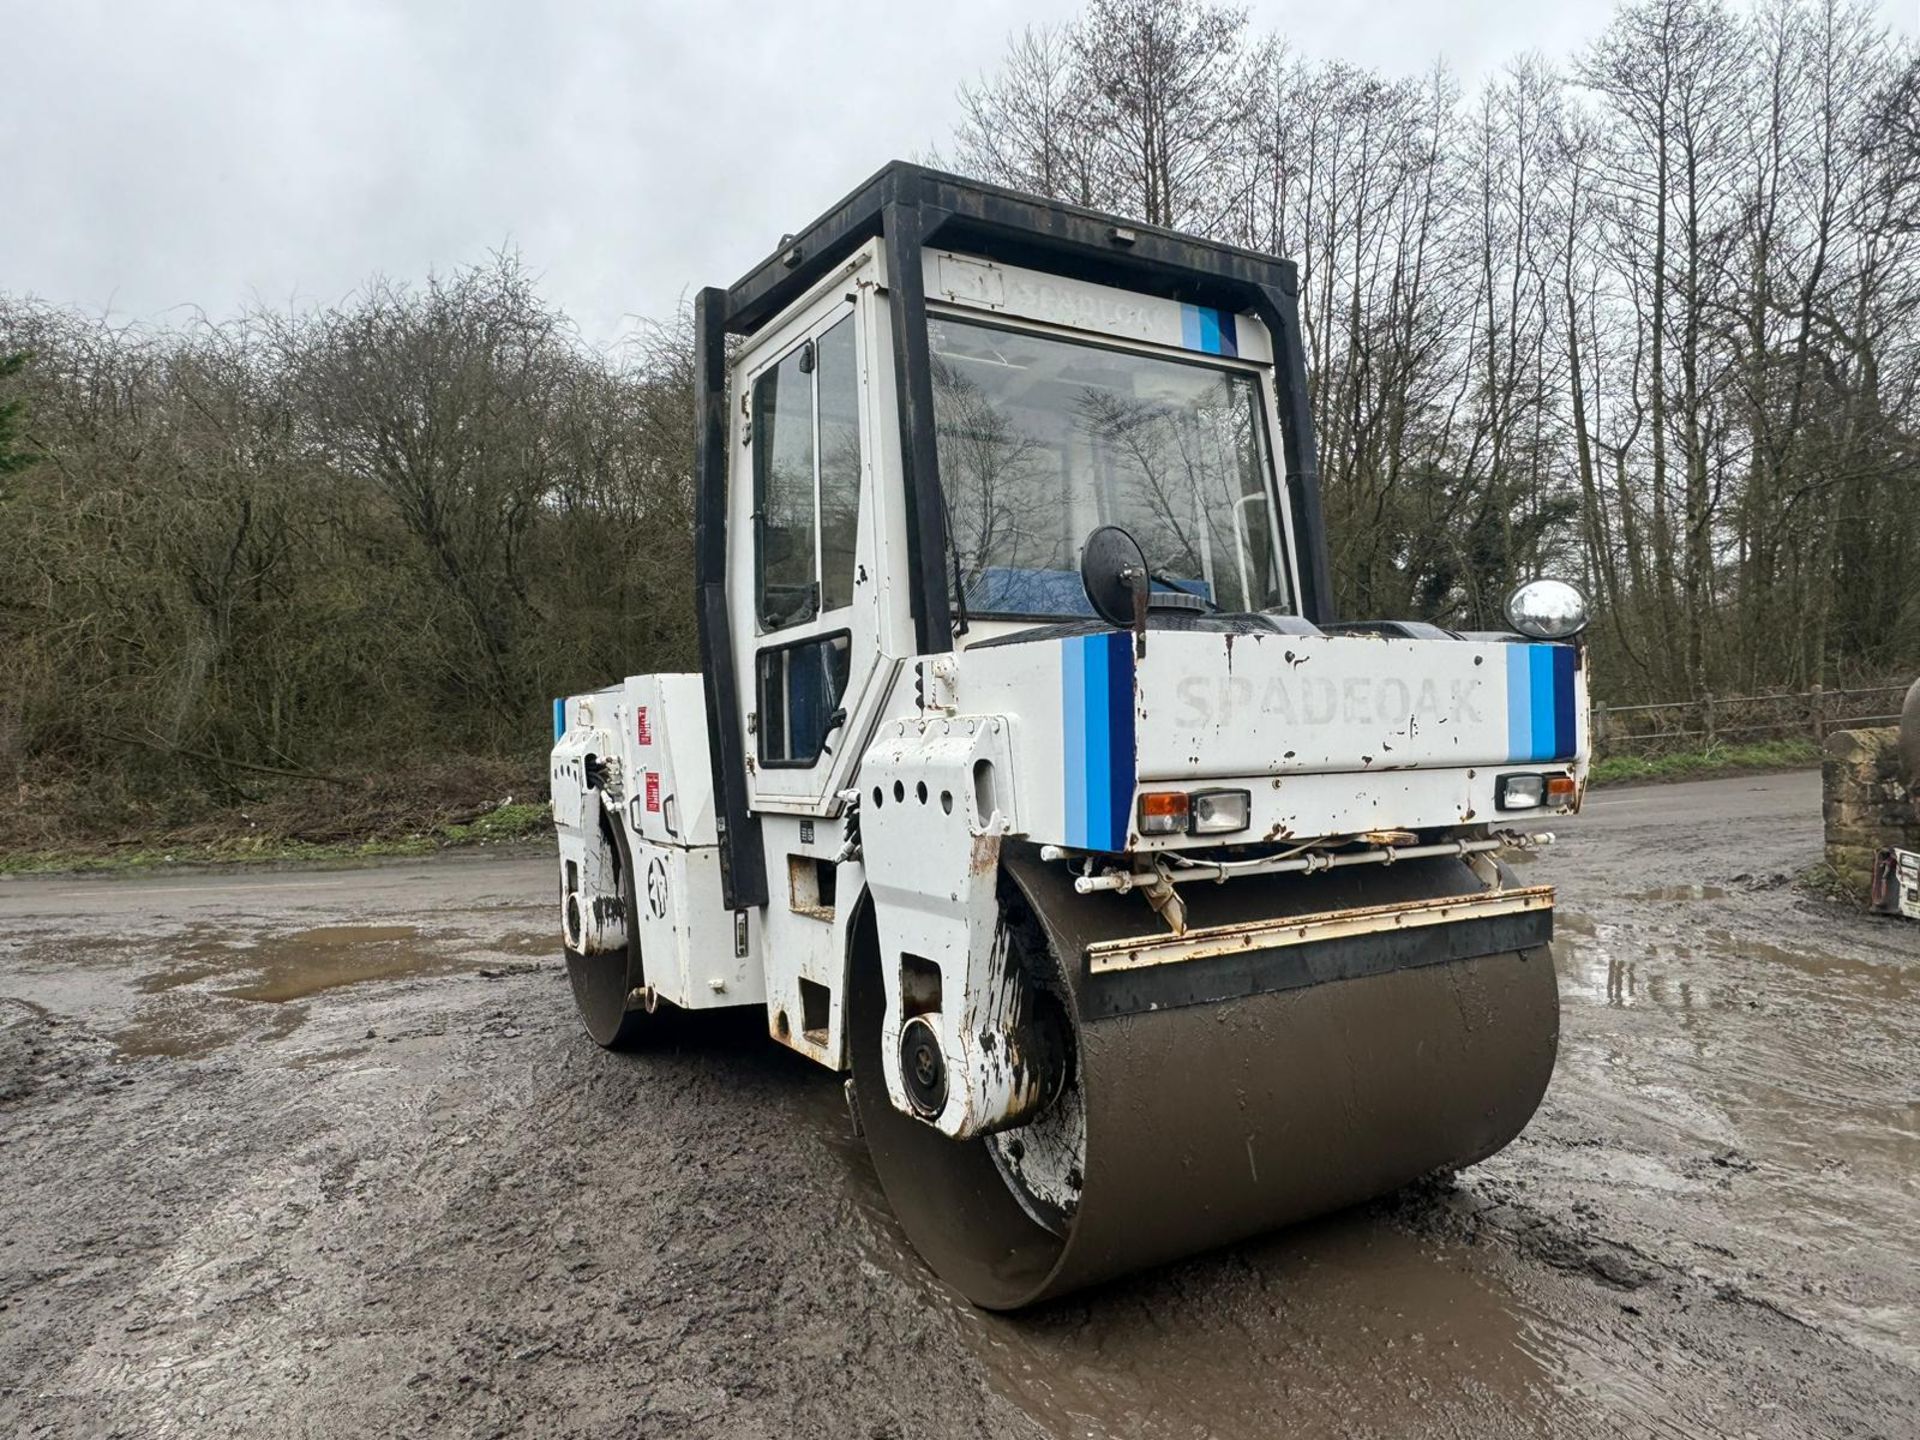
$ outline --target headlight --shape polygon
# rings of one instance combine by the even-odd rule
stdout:
[[[1221,834],[1238,832],[1249,827],[1250,793],[1244,790],[1211,790],[1190,792],[1190,834]]]
[[[1537,808],[1544,804],[1546,793],[1546,776],[1539,774],[1510,774],[1499,777],[1496,783],[1496,807],[1503,811]]]
[[[1497,778],[1495,792],[1496,808],[1503,811],[1539,808],[1549,804],[1564,808],[1574,801],[1579,786],[1571,775],[1563,773],[1510,773]]]
[[[1577,635],[1587,627],[1590,617],[1587,599],[1578,588],[1565,581],[1543,578],[1526,583],[1515,590],[1506,603],[1505,614],[1514,629],[1532,638],[1546,640],[1564,640]]]

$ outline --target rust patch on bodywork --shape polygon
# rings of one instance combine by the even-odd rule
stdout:
[[[989,876],[997,873],[1001,846],[1001,837],[995,834],[983,834],[973,837],[970,849],[969,873],[974,876]]]

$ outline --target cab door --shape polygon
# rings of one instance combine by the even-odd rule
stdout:
[[[867,736],[893,670],[881,657],[879,568],[875,563],[874,405],[868,380],[876,368],[871,287],[859,285],[856,271],[755,339],[735,368],[735,429],[730,488],[730,592],[747,758],[749,804],[753,810],[817,815],[831,808]]]

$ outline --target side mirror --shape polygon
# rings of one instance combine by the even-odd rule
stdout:
[[[1144,628],[1144,619],[1151,578],[1143,552],[1134,537],[1122,527],[1105,524],[1090,533],[1082,549],[1081,578],[1090,605],[1099,617],[1117,628]]]

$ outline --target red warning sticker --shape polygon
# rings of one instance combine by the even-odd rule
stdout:
[[[636,714],[637,742],[641,745],[651,745],[652,741],[649,713],[647,706],[638,706]]]
[[[650,812],[658,812],[660,808],[660,774],[650,771],[645,773],[645,809]]]

